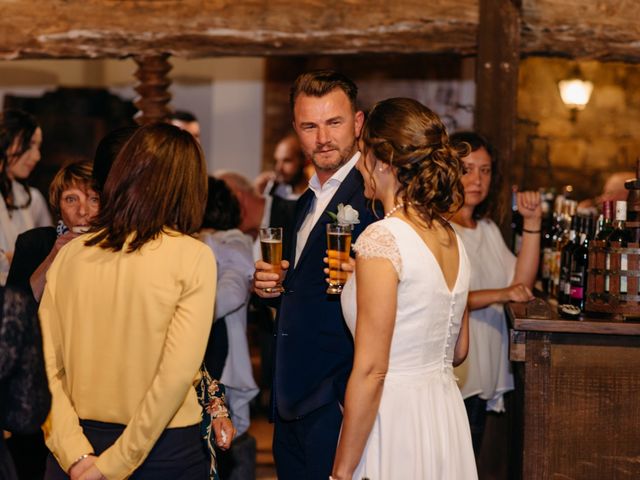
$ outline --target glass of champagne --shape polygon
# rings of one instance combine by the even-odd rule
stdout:
[[[260,237],[261,251],[263,261],[270,264],[271,264],[273,273],[281,274],[282,249],[283,229],[280,227],[269,227],[265,228],[261,228],[259,233]],[[267,293],[280,293],[284,292],[284,289],[279,280],[275,287],[262,289]]]
[[[348,224],[339,224],[329,223],[327,227],[328,261],[329,267],[329,286],[326,293],[333,294],[340,294],[347,279],[348,273],[342,269],[342,263],[348,263],[352,238],[351,233],[352,229],[352,225]]]

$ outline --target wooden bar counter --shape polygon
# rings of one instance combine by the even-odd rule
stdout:
[[[640,322],[615,322],[610,320],[585,317],[573,320],[560,318],[555,307],[540,299],[528,304],[510,304],[506,307],[511,329],[510,357],[513,362],[516,379],[514,430],[516,437],[513,451],[522,455],[513,477],[528,480],[578,480],[640,479]]]

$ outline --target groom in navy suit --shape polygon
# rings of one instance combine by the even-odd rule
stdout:
[[[270,265],[257,261],[253,288],[260,297],[271,300],[278,309],[275,335],[275,359],[272,413],[275,424],[273,448],[279,480],[327,480],[331,472],[342,419],[342,409],[347,381],[353,362],[353,341],[343,319],[339,295],[328,295],[323,259],[326,255],[326,224],[332,221],[327,212],[336,212],[339,204],[349,205],[359,212],[360,223],[355,225],[353,240],[375,219],[364,194],[363,179],[355,167],[360,155],[357,143],[365,116],[356,107],[357,87],[350,79],[334,71],[318,71],[300,75],[292,87],[290,97],[294,127],[306,156],[312,160],[316,173],[309,183],[309,188],[300,198],[296,206],[295,227],[290,249],[284,255],[290,262],[284,262],[284,294],[267,293],[262,289],[275,286],[276,274],[269,272]]]

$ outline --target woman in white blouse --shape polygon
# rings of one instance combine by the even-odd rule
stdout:
[[[514,389],[513,378],[508,357],[508,331],[503,307],[506,302],[524,302],[533,299],[532,290],[538,268],[541,220],[540,196],[538,192],[517,192],[517,207],[523,218],[523,243],[518,257],[514,256],[505,243],[498,227],[492,219],[500,216],[501,177],[496,157],[489,143],[481,136],[473,132],[460,132],[450,136],[454,146],[465,142],[471,146],[470,153],[462,159],[465,170],[462,180],[464,188],[464,205],[452,218],[453,226],[463,242],[471,263],[471,277],[468,304],[470,315],[470,341],[468,359],[455,370],[470,421],[474,448],[477,456],[484,431],[486,412],[505,412],[503,394]]]
[[[36,227],[50,226],[52,222],[45,199],[39,191],[27,185],[27,179],[40,159],[40,148],[42,141],[42,132],[33,117],[27,113],[17,110],[6,110],[0,114],[0,286],[5,284],[14,249],[16,239],[19,234]]]

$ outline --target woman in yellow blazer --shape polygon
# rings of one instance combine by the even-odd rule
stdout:
[[[100,213],[94,218],[90,232],[72,241],[60,251],[48,273],[40,311],[46,367],[53,400],[45,441],[56,459],[50,458],[45,478],[98,479],[208,479],[208,461],[199,436],[201,412],[194,387],[212,323],[216,281],[216,263],[210,249],[190,235],[199,229],[207,196],[207,174],[201,149],[189,133],[164,123],[141,127],[123,148],[113,165],[103,191]]]

